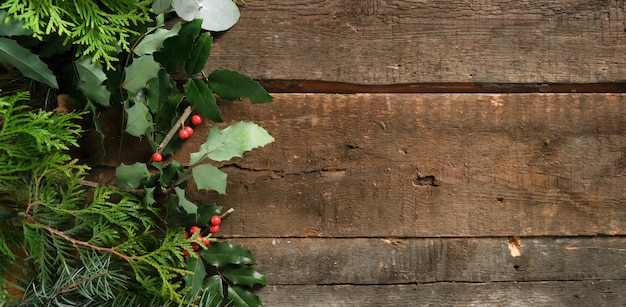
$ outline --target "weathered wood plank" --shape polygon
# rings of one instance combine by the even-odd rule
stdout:
[[[517,306],[521,307],[528,306],[564,307],[579,306],[626,306],[626,281],[618,281],[570,282],[535,282],[513,283],[444,283],[409,285],[375,286],[356,286],[352,285],[332,286],[318,286],[314,285],[304,286],[269,286],[257,292],[266,306],[305,306],[309,307],[354,306],[374,306],[378,307],[385,306]]]
[[[241,103],[223,103],[222,110],[227,123],[243,119],[253,120],[269,130],[277,142],[252,152],[222,168],[230,174],[228,196],[216,197],[211,193],[189,193],[191,198],[235,208],[238,212],[224,228],[227,234],[258,237],[291,236],[353,237],[384,236],[411,237],[436,236],[502,236],[626,234],[626,152],[626,94],[617,94],[405,95],[304,95],[277,95],[274,104],[252,105]],[[207,132],[205,126],[196,129],[198,136],[187,141],[177,158],[186,162],[189,152],[196,151]]]
[[[265,274],[270,285],[309,285],[313,284],[334,285],[348,284],[355,285],[382,285],[445,282],[513,282],[546,281],[626,280],[626,238],[618,237],[554,238],[539,237],[518,239],[521,244],[520,256],[513,257],[514,250],[509,247],[509,237],[496,238],[425,238],[421,239],[363,238],[274,238],[232,239],[232,241],[243,245],[252,251],[257,260],[257,269]]]
[[[236,26],[217,38],[207,67],[236,69],[258,79],[295,79],[337,81],[368,84],[384,84],[434,82],[485,82],[538,83],[547,82],[588,83],[626,81],[626,33],[625,29],[626,13],[623,1],[579,0],[493,1],[436,0],[432,1],[380,0],[316,1],[254,0],[242,9],[242,18]]]

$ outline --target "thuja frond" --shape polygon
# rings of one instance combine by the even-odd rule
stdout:
[[[71,157],[67,154],[62,152],[72,146],[77,146],[77,140],[82,130],[74,121],[80,118],[80,114],[72,113],[61,115],[45,111],[27,112],[27,107],[17,103],[28,99],[28,93],[24,92],[11,96],[0,96],[0,179],[14,179],[22,177],[24,172],[35,170],[45,171],[40,175],[42,176],[57,172],[68,174],[78,170],[85,170],[87,166],[80,166],[75,163],[70,163]]]
[[[130,38],[138,34],[129,27],[151,21],[149,14],[151,7],[152,0],[103,0],[99,1],[83,0],[7,0],[0,5],[0,9],[7,10],[9,16],[25,22],[25,27],[33,30],[33,36],[40,39],[45,35],[55,34],[66,38],[65,43],[71,43],[77,46],[77,56],[82,57],[90,57],[94,61],[105,62],[108,69],[113,69],[113,63],[118,59],[111,55],[116,54],[119,48],[129,51]]]

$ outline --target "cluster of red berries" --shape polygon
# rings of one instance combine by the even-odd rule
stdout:
[[[189,232],[185,231],[184,234],[185,239],[188,239],[192,235],[197,234],[198,239],[201,239],[204,245],[207,246],[210,244],[211,240],[201,235],[201,228],[197,226],[192,226],[189,230]],[[219,231],[219,226],[221,222],[221,218],[218,214],[211,217],[211,226],[209,227],[209,231],[212,235]],[[197,243],[193,242],[191,244],[194,251],[199,251],[200,247]],[[184,256],[189,256],[189,252],[186,250],[182,250]]]
[[[184,126],[178,133],[180,138],[182,139],[186,139],[190,137],[194,132],[193,128],[190,126]],[[191,117],[191,121],[192,125],[196,126],[202,123],[202,117],[199,115],[194,115]]]
[[[194,132],[193,128],[190,126],[184,126],[178,133],[179,137],[184,140],[185,139],[189,138]],[[194,115],[191,117],[191,121],[192,125],[196,126],[201,124],[203,120],[201,116],[199,115]],[[163,159],[162,153],[156,152],[152,155],[151,160],[155,162],[161,162]]]

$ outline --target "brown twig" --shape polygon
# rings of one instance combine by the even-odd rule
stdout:
[[[191,114],[192,110],[190,106],[188,106],[184,111],[180,118],[177,121],[169,131],[163,140],[159,145],[156,150],[157,153],[161,153],[161,152],[167,145],[171,140],[175,134],[178,130],[180,125],[182,127],[187,119]]]

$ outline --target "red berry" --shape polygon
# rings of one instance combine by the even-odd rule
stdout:
[[[204,239],[206,240],[203,240],[203,244],[206,246],[208,246],[211,242],[212,241],[208,239]]]
[[[151,156],[152,161],[157,162],[161,162],[163,158],[161,153],[155,152],[152,156],[152,158]]]
[[[198,125],[202,123],[202,121],[203,121],[201,116],[199,115],[193,115],[191,118],[191,123],[194,125]]]
[[[189,233],[185,231],[184,234],[184,238],[187,239],[191,236],[190,235]]]
[[[179,131],[179,137],[182,139],[186,139],[190,137],[190,134],[188,130],[184,128],[180,130]]]
[[[200,250],[199,249],[200,247],[197,243],[193,242],[191,244],[194,251]]]
[[[220,225],[221,221],[221,217],[219,215],[215,215],[211,217],[211,224],[215,226]]]
[[[189,251],[188,251],[184,249],[183,248],[182,252],[184,256],[190,256],[190,255]]]
[[[197,231],[198,233],[199,234],[198,230],[199,232],[200,228],[197,226],[192,226],[190,229],[190,233],[195,234]]]
[[[220,228],[219,229],[219,225],[213,225],[215,226],[211,226],[209,229],[211,233],[216,233],[218,232]]]
[[[191,126],[187,126],[183,129],[186,130],[189,134],[189,136],[193,135],[194,131],[192,127]]]

